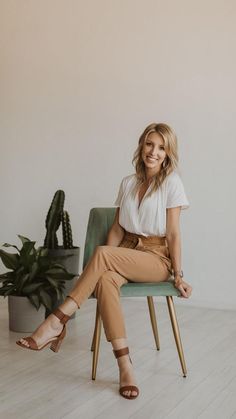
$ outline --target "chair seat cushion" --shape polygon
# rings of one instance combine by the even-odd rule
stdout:
[[[120,297],[130,297],[163,296],[178,296],[182,294],[174,285],[174,281],[170,279],[163,282],[156,283],[150,282],[141,283],[137,282],[129,282],[121,286],[120,291]],[[94,298],[93,293],[89,298]]]
[[[121,287],[120,292],[121,297],[128,297],[151,296],[176,296],[181,295],[180,291],[179,290],[175,288],[173,280],[170,280],[166,281],[157,283],[149,282],[151,283],[146,282],[144,283],[130,282],[126,284],[125,284]]]

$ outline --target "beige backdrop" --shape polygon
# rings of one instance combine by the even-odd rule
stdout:
[[[236,281],[234,277],[235,245],[235,84],[236,65],[235,52],[236,27],[235,22],[236,2],[227,0],[174,1],[142,0],[0,0],[0,46],[1,50],[0,81],[1,148],[0,159],[0,188],[1,194],[0,217],[0,242],[18,243],[17,234],[25,235],[41,244],[45,234],[44,221],[54,192],[60,187],[66,191],[66,208],[70,211],[75,243],[83,248],[89,209],[95,206],[112,206],[122,177],[133,172],[131,160],[139,135],[147,124],[160,121],[168,123],[176,130],[179,139],[180,165],[184,185],[191,205],[189,210],[183,211],[181,219],[183,244],[182,251],[183,267],[187,280],[195,287],[191,300],[176,303],[225,308],[235,308]]]

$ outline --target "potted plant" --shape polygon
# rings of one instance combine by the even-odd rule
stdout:
[[[67,295],[74,286],[79,273],[79,260],[80,248],[73,245],[72,231],[71,227],[69,214],[64,208],[65,194],[63,190],[57,190],[55,193],[49,209],[47,215],[45,223],[46,229],[46,234],[43,249],[48,249],[48,255],[53,261],[62,265],[70,272],[74,274],[74,278],[70,281],[67,281],[65,287],[65,295]],[[62,232],[63,244],[59,246],[57,236],[57,231],[62,223]],[[56,295],[55,296],[55,301],[52,308],[52,312],[62,302],[62,298]],[[46,309],[46,317],[50,314],[51,310]],[[71,317],[75,318],[75,312]]]
[[[66,268],[62,265],[54,262],[48,254],[48,250],[41,247],[35,248],[35,241],[30,240],[24,236],[18,235],[22,243],[21,249],[14,245],[4,243],[3,247],[12,247],[16,249],[18,253],[10,253],[0,249],[0,257],[6,268],[11,269],[5,273],[0,275],[0,281],[3,285],[0,289],[0,293],[4,298],[8,296],[9,322],[9,328],[14,331],[21,332],[31,332],[45,319],[45,309],[52,311],[54,304],[55,296],[59,299],[64,297],[65,281],[73,279],[74,275],[68,272]]]

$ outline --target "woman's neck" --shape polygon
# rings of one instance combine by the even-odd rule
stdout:
[[[145,173],[147,183],[148,181],[150,184],[155,177],[160,171],[156,172],[146,170]]]

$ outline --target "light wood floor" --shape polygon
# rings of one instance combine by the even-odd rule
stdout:
[[[102,334],[96,382],[91,380],[91,365],[92,355],[90,348],[94,324],[95,300],[88,300],[77,312],[76,318],[69,321],[67,336],[57,355],[47,348],[39,352],[27,351],[15,345],[15,340],[23,334],[8,331],[7,300],[0,300],[0,418],[29,419],[41,418],[48,419],[94,419],[118,419],[123,418],[142,419],[146,418],[191,419],[195,418],[206,419],[218,419],[236,418],[236,311],[206,309],[193,307],[176,306],[177,313],[188,373],[187,378],[183,378],[177,353],[167,308],[164,298],[156,298],[155,302],[161,346],[161,350],[156,352],[150,324],[146,300],[121,299],[126,321],[130,352],[140,390],[140,396],[134,400],[126,400],[118,394],[118,372],[117,363],[112,352],[111,344],[106,341],[104,331]]]

